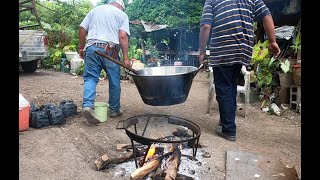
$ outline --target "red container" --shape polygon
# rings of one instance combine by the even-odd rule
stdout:
[[[28,101],[20,94],[19,97],[19,132],[22,131],[28,130],[29,126],[29,121],[30,109],[30,105]]]

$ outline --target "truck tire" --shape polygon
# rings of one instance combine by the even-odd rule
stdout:
[[[21,66],[24,71],[28,73],[32,73],[36,71],[38,62],[38,60],[32,60],[34,61],[25,62],[21,62]]]

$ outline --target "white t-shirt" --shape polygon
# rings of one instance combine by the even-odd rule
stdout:
[[[119,30],[123,30],[130,36],[129,23],[129,19],[126,13],[114,6],[107,4],[101,5],[96,7],[89,12],[81,23],[80,26],[84,28],[88,32],[87,39],[86,47],[91,45],[96,42],[104,43],[108,42],[112,42],[118,44],[119,44],[119,36],[118,34]]]

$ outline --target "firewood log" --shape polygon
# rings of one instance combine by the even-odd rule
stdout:
[[[166,173],[167,173],[165,177],[165,180],[172,180],[176,179],[177,174],[181,160],[181,153],[180,148],[175,148],[171,158],[168,164],[168,169],[167,167]]]
[[[158,158],[154,160],[137,169],[132,173],[131,172],[130,179],[131,180],[136,180],[141,179],[143,178],[151,172],[158,168],[158,167],[160,163],[162,158]]]
[[[151,179],[154,180],[162,180],[163,178],[161,177],[164,177],[164,170],[161,169],[161,167],[158,167],[158,168],[154,174],[152,175]]]
[[[119,164],[124,162],[134,157],[134,156],[133,152],[130,152],[126,153],[117,153],[120,154],[118,157],[113,158],[109,158],[109,157],[106,153],[97,159],[94,163],[96,167],[97,170],[99,171],[104,167],[111,164]],[[136,152],[137,156],[137,157],[142,156],[144,152],[144,150],[139,150]]]

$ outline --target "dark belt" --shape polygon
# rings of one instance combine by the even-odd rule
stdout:
[[[111,49],[112,51],[112,57],[116,59],[118,58],[120,47],[118,44],[110,43],[94,43],[93,45],[104,49],[106,54],[108,54],[109,56]]]

